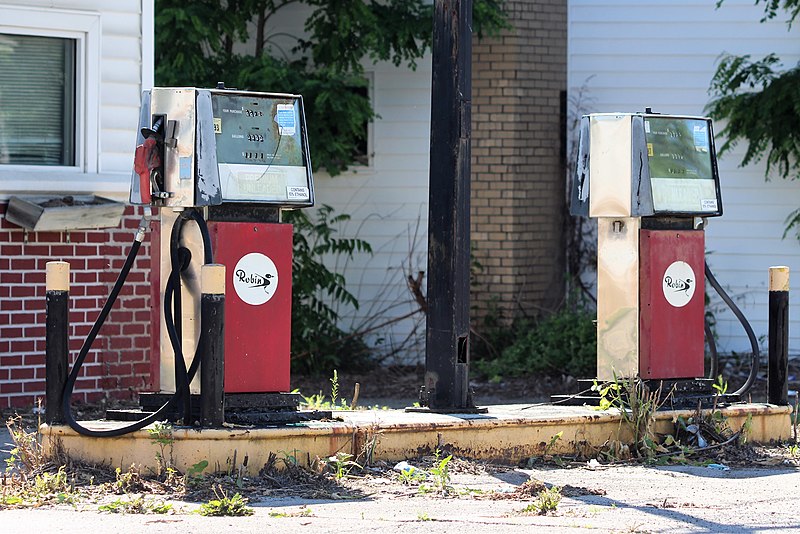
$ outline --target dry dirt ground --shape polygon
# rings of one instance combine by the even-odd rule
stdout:
[[[359,405],[366,406],[380,404],[395,408],[407,406],[418,400],[418,394],[424,378],[424,365],[385,367],[362,373],[338,372],[340,396],[352,401],[355,384],[359,384]],[[476,405],[509,404],[548,401],[551,394],[572,394],[578,392],[579,388],[576,378],[568,374],[550,376],[504,377],[493,380],[473,374],[469,380]],[[735,390],[746,381],[750,371],[750,357],[735,358],[731,356],[720,359],[719,371],[728,383],[730,393]],[[323,394],[329,397],[331,390],[331,376],[292,376],[291,385],[305,395]],[[752,401],[761,402],[766,401],[766,362],[761,362],[758,378],[749,396]],[[790,391],[800,390],[800,358],[791,358],[789,362],[788,385]]]
[[[258,532],[415,532],[438,533],[465,531],[496,533],[515,532],[788,532],[800,530],[797,489],[800,484],[800,470],[776,456],[767,456],[780,464],[772,467],[748,467],[733,465],[725,472],[701,465],[647,467],[639,465],[593,466],[582,462],[562,467],[548,465],[520,468],[497,466],[452,459],[448,492],[421,490],[419,483],[403,484],[393,472],[382,467],[354,473],[338,481],[329,476],[297,475],[285,481],[275,472],[241,480],[239,490],[248,495],[255,514],[245,517],[204,517],[197,514],[198,501],[208,500],[208,487],[189,496],[159,495],[159,484],[150,483],[143,499],[152,502],[163,500],[172,504],[172,510],[165,515],[100,512],[99,506],[118,500],[135,500],[144,488],[136,488],[127,496],[105,490],[87,491],[87,495],[73,504],[49,504],[33,508],[0,507],[0,522],[3,532],[23,532],[34,526],[38,532],[157,532],[170,531],[243,533]],[[558,486],[563,496],[555,511],[542,515],[525,509],[537,500],[538,490]],[[429,458],[409,462],[428,472],[435,462]],[[234,482],[221,480],[231,495],[236,489]]]
[[[409,406],[419,400],[419,392],[424,376],[424,366],[396,366],[380,368],[372,371],[359,373],[342,372],[338,374],[340,395],[350,402],[353,397],[356,382],[359,384],[359,406],[385,405],[394,408]],[[550,395],[556,393],[575,393],[578,389],[576,380],[569,375],[535,377],[509,378],[493,381],[474,376],[470,382],[475,404],[483,405],[548,401]],[[331,376],[292,376],[292,387],[297,389],[304,395],[322,394],[330,398],[331,390]]]

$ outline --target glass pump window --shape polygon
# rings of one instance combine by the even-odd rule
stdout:
[[[644,121],[648,160],[653,196],[653,207],[656,212],[681,213],[717,213],[719,208],[717,183],[714,174],[713,153],[709,125],[706,120],[698,119],[670,117],[646,117]]]
[[[212,103],[217,154],[223,200],[231,201],[273,202],[277,201],[306,202],[310,200],[310,172],[306,155],[304,123],[299,100],[291,97],[256,95],[227,94],[217,92],[212,95]]]
[[[13,165],[76,166],[75,150],[76,42],[72,39],[0,33],[0,164]]]

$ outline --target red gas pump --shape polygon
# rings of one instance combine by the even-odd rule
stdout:
[[[107,303],[82,350],[65,389],[65,419],[77,432],[97,436],[114,436],[140,428],[160,416],[195,423],[200,403],[192,401],[200,395],[198,344],[210,344],[206,330],[201,337],[201,267],[210,263],[222,264],[225,273],[224,328],[224,370],[222,382],[224,393],[225,419],[230,422],[295,422],[330,414],[298,411],[300,395],[289,393],[292,283],[292,226],[281,222],[281,210],[314,206],[313,184],[302,96],[227,90],[221,85],[217,89],[157,88],[143,92],[130,203],[146,206],[148,215],[139,229],[129,257]],[[140,394],[141,414],[107,412],[109,418],[141,419],[135,424],[107,431],[85,429],[72,418],[68,404],[77,371],[116,297],[144,237],[151,210],[151,256],[152,318],[151,375],[156,392]],[[216,360],[207,370],[216,375]]]
[[[158,207],[158,216],[153,225],[152,288],[153,313],[151,370],[159,395],[140,395],[143,409],[154,409],[179,388],[180,373],[176,373],[176,350],[180,351],[188,370],[199,338],[199,274],[207,247],[211,249],[215,262],[226,266],[225,347],[224,389],[227,407],[237,406],[236,394],[249,394],[248,408],[277,406],[286,412],[290,376],[292,227],[280,221],[281,210],[313,206],[313,185],[302,98],[296,95],[246,92],[222,89],[155,88],[143,95],[140,146],[146,147],[151,137],[146,135],[163,123],[162,145],[163,179],[149,181],[150,192],[140,168],[132,179],[131,202],[146,204],[149,193],[151,204]],[[181,348],[177,350],[165,308],[166,282],[174,275],[176,253],[180,258],[180,298],[170,306]],[[208,229],[184,223],[177,238],[173,231],[184,210],[202,211]],[[199,394],[199,380],[195,377],[189,389],[192,394]]]

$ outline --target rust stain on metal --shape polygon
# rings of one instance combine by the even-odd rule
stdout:
[[[416,449],[416,454],[410,456],[425,456],[433,454],[434,451],[432,449],[429,445],[421,445],[423,446],[418,446]]]

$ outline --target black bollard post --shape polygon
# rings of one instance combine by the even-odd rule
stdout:
[[[789,303],[789,268],[784,266],[769,268],[769,289],[768,360],[768,403],[783,406],[788,405],[788,345],[789,335],[788,331],[789,321],[788,313]]]
[[[203,265],[201,272],[201,337],[203,341],[200,346],[201,354],[201,426],[206,427],[220,427],[224,421],[224,316],[225,294],[225,266],[218,264]]]
[[[46,332],[45,345],[46,359],[45,363],[46,383],[46,393],[45,422],[50,425],[63,423],[62,406],[62,396],[67,377],[69,312],[69,263],[61,261],[54,261],[46,263]]]

